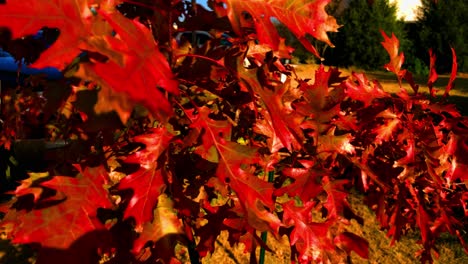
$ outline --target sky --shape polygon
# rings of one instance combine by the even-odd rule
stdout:
[[[421,3],[421,1],[419,0],[391,0],[391,2],[397,2],[398,8],[398,15],[399,19],[401,17],[405,19],[405,20],[412,21],[416,20],[416,17],[415,12],[418,7]]]
[[[397,2],[398,10],[398,17],[409,21],[413,21],[417,19],[416,18],[415,12],[418,7],[419,6],[421,1],[419,0],[390,0],[390,2]],[[198,0],[197,2],[206,7],[206,0]]]

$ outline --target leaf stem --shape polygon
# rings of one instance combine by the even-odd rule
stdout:
[[[265,260],[265,248],[263,247],[261,247],[259,257],[259,264],[264,264]],[[273,182],[274,178],[274,170],[268,172],[268,182]],[[262,232],[261,237],[262,241],[266,244],[267,240],[267,234],[269,234],[265,231],[266,232]]]

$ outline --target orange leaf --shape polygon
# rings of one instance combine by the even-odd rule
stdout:
[[[118,186],[118,190],[128,189],[132,189],[134,193],[124,213],[124,218],[133,217],[137,225],[141,225],[151,220],[153,216],[153,211],[157,203],[157,198],[164,190],[166,186],[162,166],[161,164],[157,162],[160,156],[165,150],[169,144],[172,136],[166,129],[162,128],[153,129],[152,133],[138,136],[134,139],[138,142],[145,144],[146,148],[131,155],[125,161],[129,163],[140,164],[139,170],[127,176],[121,180]]]
[[[455,81],[458,68],[457,59],[455,51],[452,47],[451,49],[452,53],[452,68],[450,78],[446,88],[446,90],[444,94],[444,98],[448,96],[450,91],[454,86],[454,81]]]
[[[361,101],[364,103],[364,107],[370,106],[374,99],[382,98],[390,95],[385,92],[379,82],[375,81],[371,83],[367,78],[365,74],[361,73],[353,73],[353,78],[350,78],[345,81],[344,84],[346,88],[346,93],[350,98],[354,100]]]
[[[64,249],[68,248],[73,242],[83,235],[92,231],[105,229],[104,225],[98,220],[96,209],[100,207],[105,208],[111,208],[112,205],[108,197],[108,192],[103,186],[108,180],[108,175],[103,167],[92,168],[88,167],[83,171],[76,177],[56,176],[49,180],[39,184],[39,187],[47,187],[55,190],[59,193],[54,197],[52,201],[57,202],[55,206],[46,206],[45,200],[43,205],[40,199],[31,211],[10,209],[2,222],[2,226],[8,224],[12,224],[16,227],[7,235],[13,238],[13,243],[39,243],[44,247],[50,247]],[[49,198],[47,202],[52,202]]]
[[[111,59],[105,63],[97,63],[89,66],[99,77],[94,80],[108,86],[117,92],[122,92],[128,95],[133,101],[141,103],[149,109],[154,114],[162,118],[168,114],[172,114],[172,108],[168,100],[158,87],[162,87],[167,91],[175,94],[179,93],[177,82],[174,77],[167,61],[163,54],[159,51],[152,34],[144,25],[135,20],[130,20],[119,13],[105,13],[100,11],[100,13],[111,25],[118,34],[118,38],[107,36],[105,38],[110,48],[101,50]],[[119,65],[121,61],[119,57],[113,56],[115,51],[120,51],[123,55],[123,65]]]
[[[312,262],[312,260],[318,260],[319,256],[315,253],[318,251],[333,251],[334,246],[328,235],[332,222],[329,221],[325,222],[313,222],[311,210],[316,205],[312,202],[308,202],[302,207],[295,206],[292,200],[283,204],[284,216],[283,221],[288,225],[294,225],[290,240],[291,245],[296,245],[300,255],[300,258],[305,262]]]
[[[399,54],[399,41],[393,33],[392,34],[391,38],[387,36],[385,32],[381,29],[381,33],[384,38],[384,40],[382,43],[383,46],[387,51],[390,57],[390,62],[385,65],[385,69],[394,73],[399,77],[399,80],[402,76],[401,75],[401,67],[404,61],[404,54],[402,53]]]
[[[326,13],[325,7],[331,0],[296,0],[292,1],[280,0],[253,0],[249,1],[241,0],[216,0],[217,3],[221,2],[227,5],[227,10],[217,9],[220,15],[226,13],[236,33],[242,36],[242,26],[243,12],[247,12],[253,17],[253,21],[259,42],[267,44],[274,50],[278,50],[280,43],[280,38],[271,20],[273,17],[277,19],[291,30],[291,31],[307,49],[318,57],[321,57],[316,50],[305,37],[309,34],[321,41],[333,46],[328,37],[326,32],[337,32],[339,27],[334,18]]]
[[[428,87],[430,92],[430,94],[433,98],[435,95],[434,84],[436,81],[438,77],[438,75],[435,68],[436,57],[435,53],[433,53],[432,49],[429,49],[430,65],[430,69],[429,78],[427,84]]]
[[[294,112],[291,106],[291,101],[295,99],[287,99],[286,96],[290,91],[290,84],[286,82],[275,87],[273,91],[268,88],[262,86],[257,77],[257,69],[246,69],[241,65],[239,65],[238,70],[242,82],[240,84],[258,95],[268,111],[263,112],[266,120],[271,123],[275,130],[277,135],[281,141],[282,145],[286,147],[289,150],[302,148],[303,136],[302,130],[300,128],[300,123],[304,120],[304,116]]]
[[[103,28],[102,21],[96,20],[88,6],[88,0],[38,0],[36,1],[30,1],[26,4],[22,1],[7,1],[6,5],[0,5],[0,26],[7,26],[12,30],[13,38],[21,37],[30,34],[35,34],[43,27],[58,28],[61,33],[58,39],[51,47],[41,54],[40,58],[31,66],[36,67],[42,67],[51,66],[61,69],[73,60],[81,51],[81,49],[86,49],[87,45],[86,41],[94,27],[98,27],[102,28],[98,32],[102,33],[106,32]]]
[[[158,200],[158,204],[154,212],[154,220],[151,222],[146,222],[143,226],[142,232],[134,244],[133,251],[136,253],[140,252],[141,250],[148,241],[152,241],[157,242],[166,236],[171,235],[178,235],[182,237],[184,235],[183,226],[177,215],[177,213],[173,208],[173,201],[165,194],[154,197]],[[172,243],[169,241],[161,241],[162,243],[157,243],[159,253],[164,258],[170,259],[174,254],[174,249]]]

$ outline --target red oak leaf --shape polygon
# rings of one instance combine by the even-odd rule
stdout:
[[[277,233],[281,223],[277,217],[266,209],[274,210],[273,193],[273,185],[259,178],[248,171],[248,165],[259,162],[256,148],[242,145],[232,142],[221,140],[215,144],[220,158],[219,164],[216,173],[218,178],[222,181],[228,183],[231,188],[236,194],[241,204],[243,209],[247,216],[247,220],[251,227],[257,230],[264,231],[268,230]]]
[[[345,130],[358,130],[360,127],[355,113],[344,113],[342,112],[334,119],[332,123],[337,126],[338,129]]]
[[[264,117],[264,119],[257,120],[254,127],[254,132],[264,135],[268,137],[267,141],[268,147],[271,153],[277,153],[280,149],[284,147],[273,126],[270,116],[266,111],[267,110],[262,110],[261,114],[262,113]]]
[[[419,89],[419,85],[415,82],[413,75],[410,71],[406,70],[404,70],[404,72],[402,74],[402,78],[405,79],[413,90],[415,94],[417,94]]]
[[[363,258],[368,259],[369,251],[369,242],[363,238],[353,233],[348,232],[344,232],[334,238],[334,243],[340,248],[346,251],[348,255],[349,255],[351,251],[355,251],[359,256]]]
[[[327,176],[323,178],[323,188],[327,194],[327,199],[324,206],[327,210],[327,219],[333,219],[335,220],[343,214],[345,208],[351,208],[346,200],[347,194],[344,190],[343,186],[349,182],[346,180],[335,180],[331,181],[329,177]]]
[[[13,192],[9,192],[7,193],[14,194],[18,197],[29,194],[32,194],[34,198],[34,202],[37,202],[40,198],[43,192],[43,188],[37,186],[36,181],[37,180],[41,178],[49,176],[47,172],[46,174],[40,173],[29,173],[29,178],[22,180],[20,185]]]
[[[395,200],[394,205],[389,208],[385,208],[383,203],[385,202],[381,197],[379,200],[379,209],[380,217],[378,218],[382,227],[389,228],[387,232],[387,237],[391,237],[392,239],[390,244],[392,245],[401,238],[402,233],[403,234],[405,227],[408,223],[408,218],[404,216],[401,212],[408,208],[415,210],[414,206],[408,203],[411,202],[408,200],[406,195],[410,195],[408,188],[399,188],[399,192],[392,195]]]
[[[450,182],[460,179],[466,182],[468,178],[464,169],[468,167],[468,130],[464,124],[458,124],[452,132],[450,133],[449,140],[447,143],[446,153],[454,156],[453,157],[451,162],[451,166],[446,176]]]
[[[332,223],[331,221],[323,222],[312,222],[311,209],[316,205],[312,202],[306,203],[304,207],[296,207],[293,200],[283,204],[284,215],[283,220],[286,225],[294,225],[290,240],[291,245],[296,245],[297,248],[300,254],[300,259],[305,263],[309,263],[318,259],[320,263],[320,252],[325,251],[333,251],[334,247],[333,243],[329,237],[329,229]]]
[[[459,163],[455,157],[451,162],[451,164],[450,168],[445,176],[448,180],[449,185],[459,179],[467,185],[468,185],[468,174],[466,173],[468,170],[468,164]]]
[[[415,207],[418,208],[413,208],[416,213],[416,223],[418,227],[421,232],[422,243],[424,252],[422,258],[428,253],[430,253],[431,248],[434,247],[434,239],[433,235],[432,228],[433,219],[426,210],[423,204],[425,199],[421,195],[417,190],[417,189],[410,185],[407,186],[411,194],[414,199]],[[443,217],[441,218],[447,217],[445,210],[441,209]],[[436,202],[440,201],[436,197]]]
[[[228,141],[222,139],[215,141],[215,145],[217,150],[219,154],[219,165],[217,171],[217,175],[220,180],[224,182],[228,182],[231,180],[232,176],[237,177],[241,177],[241,175],[236,175],[233,170],[238,170],[245,171],[240,167],[246,164],[251,164],[258,163],[260,159],[257,152],[257,148],[239,144],[234,142]]]
[[[282,188],[277,190],[275,193],[276,196],[280,196],[287,192],[290,197],[298,196],[305,203],[316,197],[319,193],[323,191],[323,188],[321,184],[321,179],[325,172],[310,168],[287,168],[282,170],[282,172],[285,176],[290,177],[295,180],[294,182]]]
[[[304,81],[299,82],[299,88],[303,94],[303,100],[293,104],[298,113],[311,118],[301,125],[304,128],[309,128],[313,130],[313,136],[316,138],[320,134],[327,131],[330,127],[329,121],[336,116],[340,116],[340,107],[339,102],[341,102],[344,96],[343,89],[331,86],[335,81],[340,79],[339,77],[340,73],[336,68],[330,68],[327,72],[322,64],[317,71],[316,69],[314,83],[311,85]]]
[[[253,42],[249,42],[248,45],[247,56],[255,59],[258,65],[262,64],[265,60],[266,54],[272,50],[270,46],[266,44],[257,44]],[[291,58],[291,54],[293,53],[294,49],[290,47],[285,44],[285,40],[284,38],[280,38],[279,42],[279,46],[277,50],[273,52],[273,56],[280,58]],[[280,65],[275,64],[279,68],[285,66],[280,63]],[[281,70],[285,70],[283,67]]]
[[[133,251],[136,253],[140,252],[141,250],[148,241],[158,242],[162,238],[168,235],[184,235],[182,222],[178,219],[177,212],[173,208],[173,203],[167,195],[163,194],[156,197],[158,204],[154,212],[154,218],[152,222],[147,222],[142,225],[143,229],[139,236],[134,243]],[[158,252],[166,259],[170,259],[174,254],[174,245],[171,245],[168,240],[158,244]]]
[[[160,86],[167,91],[175,94],[179,93],[177,81],[175,79],[167,61],[163,54],[159,51],[152,34],[150,30],[136,20],[130,20],[117,12],[111,13],[107,13],[100,11],[100,15],[107,21],[117,33],[118,37],[105,36],[104,39],[111,48],[109,49],[100,49],[105,55],[109,56],[110,60],[104,63],[99,63],[83,65],[81,67],[88,67],[95,72],[97,76],[93,75],[87,77],[118,92],[122,92],[128,95],[133,101],[141,103],[149,109],[154,114],[162,118],[167,114],[172,114],[172,108],[168,100],[159,89]],[[120,56],[114,56],[115,51],[120,51]],[[119,57],[123,54],[123,58]]]
[[[434,88],[434,84],[438,78],[438,75],[435,68],[436,57],[435,53],[433,53],[432,49],[429,49],[430,65],[429,71],[429,76],[427,84],[431,96],[434,97],[436,92]]]
[[[276,215],[269,211],[274,210],[273,193],[273,184],[262,180],[257,177],[242,170],[238,169],[237,171],[233,171],[238,177],[232,179],[229,184],[232,189],[236,194],[246,214],[247,221],[252,228],[259,231],[269,231],[276,235],[279,229],[282,225],[281,222]]]
[[[203,129],[202,144],[196,148],[196,152],[210,161],[218,163],[216,174],[222,183],[229,184],[232,190],[236,192],[244,212],[247,216],[248,222],[252,227],[258,230],[264,231],[268,230],[276,232],[281,224],[279,219],[264,207],[274,210],[273,193],[273,185],[256,177],[249,170],[251,164],[259,163],[260,159],[256,148],[229,141],[231,127],[227,121],[214,120],[208,116],[210,112],[209,108],[204,106],[199,109],[196,116],[189,112],[188,115],[193,122],[191,127]]]
[[[211,111],[208,107],[204,106],[200,108],[199,107],[197,116],[193,115],[193,111],[187,113],[192,120],[191,127],[199,130],[199,133],[203,133],[202,136],[202,144],[196,148],[195,152],[205,159],[212,162],[217,163],[219,162],[219,158],[216,146],[216,142],[221,138],[229,140],[231,136],[231,125],[228,121],[224,120],[215,120],[209,117]]]
[[[224,222],[227,221],[233,217],[237,217],[234,212],[231,211],[229,204],[224,204],[226,205],[214,207],[215,211],[211,213],[206,215],[202,218],[197,218],[197,226],[194,228],[197,235],[200,239],[197,245],[197,250],[201,257],[207,256],[208,251],[212,253],[215,249],[215,243],[221,231],[226,229]],[[232,234],[232,232],[229,233]]]
[[[259,81],[256,74],[258,69],[253,69],[249,70],[243,67],[242,64],[238,64],[238,69],[242,86],[247,86],[246,88],[259,96],[263,104],[265,105],[268,112],[264,112],[265,119],[270,119],[276,134],[280,139],[282,144],[289,150],[302,148],[303,134],[300,125],[305,117],[294,112],[291,106],[291,100],[286,98],[290,88],[290,84],[286,83],[276,86],[274,91],[262,86]]]
[[[416,175],[414,172],[414,166],[412,165],[415,161],[416,160],[415,153],[415,147],[416,149],[415,140],[412,138],[406,138],[407,142],[404,148],[406,152],[406,156],[394,162],[394,163],[393,167],[403,167],[403,170],[398,176],[399,179],[404,179],[408,177],[415,177]]]
[[[400,120],[396,118],[393,119],[385,120],[385,124],[384,124],[373,129],[372,128],[372,133],[376,133],[376,143],[378,144],[382,144],[382,142],[388,141],[393,135],[395,131],[400,123]]]
[[[73,75],[84,80],[92,80],[100,85],[100,89],[98,92],[98,96],[96,104],[94,106],[94,110],[96,114],[100,114],[109,112],[114,111],[119,115],[122,124],[126,124],[131,115],[134,108],[136,104],[125,92],[117,92],[114,90],[92,69],[91,64],[85,63],[81,63],[77,72]]]
[[[260,42],[270,45],[272,49],[277,50],[279,45],[280,38],[271,20],[273,16],[290,29],[291,31],[306,48],[318,57],[321,57],[316,50],[306,38],[306,34],[309,34],[320,40],[325,42],[331,46],[333,46],[328,37],[326,32],[337,32],[339,27],[335,19],[327,14],[325,10],[326,6],[331,0],[299,0],[295,1],[275,0],[271,1],[255,0],[251,1],[239,0],[218,0],[215,2],[220,2],[226,4],[227,10],[217,8],[218,14],[226,14],[231,22],[234,30],[237,34],[242,35],[242,27],[243,13],[247,12],[253,17],[253,21],[257,36]]]
[[[380,84],[376,81],[370,83],[367,78],[363,73],[354,73],[351,75],[355,78],[348,78],[344,83],[346,88],[345,92],[351,99],[363,102],[365,107],[370,106],[374,99],[387,97],[390,95],[384,91]]]
[[[119,115],[122,124],[126,124],[132,113],[135,106],[135,102],[134,102],[124,93],[116,92],[109,87],[105,86],[101,86],[101,88],[98,93],[97,101],[94,107],[95,114],[99,114],[106,113],[114,111]]]
[[[457,59],[455,51],[452,47],[451,49],[452,53],[452,68],[450,78],[448,83],[446,87],[446,90],[444,94],[444,98],[448,96],[450,91],[454,86],[454,81],[455,81],[458,68]]]
[[[390,62],[385,65],[385,69],[394,73],[400,78],[403,77],[401,73],[402,73],[401,67],[404,61],[404,55],[403,53],[399,54],[399,41],[393,33],[391,37],[388,37],[385,32],[381,29],[381,33],[384,38],[384,40],[382,43],[383,46],[387,51],[390,57]]]
[[[326,71],[324,66],[322,63],[315,72],[314,84],[310,85],[305,82],[301,82],[299,87],[303,92],[303,96],[308,107],[308,109],[305,109],[305,112],[309,112],[316,113],[321,111],[325,108],[330,91],[329,80],[333,72],[333,70]]]
[[[87,233],[92,231],[105,229],[104,225],[99,221],[96,214],[97,208],[111,208],[112,204],[108,197],[108,192],[103,186],[108,180],[108,175],[103,167],[92,168],[86,167],[87,168],[75,177],[55,176],[50,180],[39,184],[39,186],[54,189],[59,193],[56,196],[58,204],[51,206],[47,206],[41,205],[41,200],[39,200],[31,211],[9,209],[10,210],[2,221],[2,226],[10,224],[14,226],[12,231],[8,235],[12,240],[13,243],[39,243],[44,247],[48,247],[64,249],[68,248],[75,240]]]
[[[330,156],[335,156],[338,154],[354,154],[355,150],[354,146],[350,143],[354,137],[349,133],[342,135],[335,135],[336,127],[332,127],[327,133],[326,135],[321,135],[318,137],[317,148],[317,155],[324,159]]]
[[[14,38],[22,37],[28,34],[36,34],[38,30],[44,27],[59,28],[61,33],[57,41],[51,47],[41,54],[40,58],[31,66],[38,67],[44,67],[49,66],[56,67],[60,69],[69,64],[81,51],[87,47],[86,40],[92,32],[92,29],[103,22],[94,18],[88,6],[88,1],[84,0],[43,0],[39,1],[31,1],[26,4],[21,1],[7,1],[6,5],[0,5],[0,25],[11,28]]]
[[[126,159],[124,162],[140,164],[138,171],[127,176],[121,180],[118,186],[118,190],[128,189],[132,189],[134,192],[124,213],[124,218],[133,217],[138,225],[151,221],[153,215],[153,211],[158,201],[157,198],[165,189],[165,176],[162,166],[158,161],[160,156],[168,146],[173,135],[168,132],[165,128],[154,128],[151,133],[135,137],[135,141],[145,144],[146,148],[133,154]]]
[[[383,46],[387,51],[390,57],[390,62],[385,65],[384,68],[396,74],[398,81],[400,85],[400,93],[398,93],[399,96],[407,100],[408,94],[404,88],[401,83],[402,79],[404,79],[408,82],[415,93],[419,92],[418,91],[419,87],[415,82],[412,73],[406,70],[401,68],[404,62],[404,54],[403,52],[399,54],[399,41],[393,33],[391,37],[390,39],[382,29],[381,33],[385,40],[382,43]]]
[[[430,246],[432,238],[432,233],[430,229],[431,227],[431,220],[427,211],[425,210],[423,205],[419,204],[417,209],[416,212],[416,222],[421,232],[422,241],[425,249],[430,251]]]

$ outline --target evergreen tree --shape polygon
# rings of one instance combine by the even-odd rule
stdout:
[[[395,4],[391,4],[388,0],[352,0],[341,16],[337,17],[339,24],[343,25],[337,34],[331,34],[332,40],[336,47],[332,49],[327,49],[325,55],[325,63],[340,66],[354,66],[365,69],[381,69],[388,59],[388,55],[381,45],[382,37],[379,29],[383,30],[388,34],[395,33],[404,47],[407,43],[403,28],[403,22],[397,20],[397,8]]]
[[[425,61],[429,61],[427,50],[431,47],[437,56],[437,70],[441,72],[450,72],[452,64],[452,57],[450,47],[454,48],[456,52],[459,66],[459,71],[468,72],[468,48],[467,41],[468,21],[466,17],[468,13],[468,1],[464,0],[437,1],[431,0],[422,0],[422,6],[419,11],[418,19],[419,43],[416,43],[418,50],[423,54],[419,54]]]

